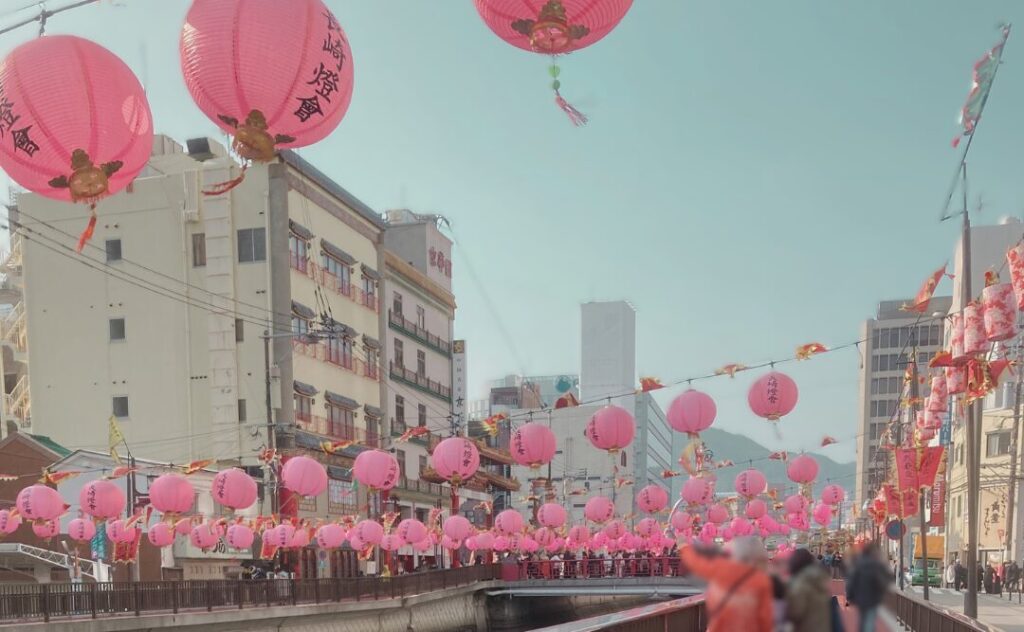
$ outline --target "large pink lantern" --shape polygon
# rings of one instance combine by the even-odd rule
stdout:
[[[77,518],[69,521],[67,532],[69,538],[78,542],[90,541],[95,536],[96,530],[95,524],[92,520],[81,518]]]
[[[671,526],[678,531],[682,531],[693,526],[693,518],[688,513],[679,511],[672,514],[670,521]]]
[[[54,520],[38,521],[32,523],[32,531],[36,537],[46,540],[58,535],[60,532],[60,521],[55,519]]]
[[[455,550],[460,548],[462,544],[461,541],[452,539],[447,535],[443,535],[441,539],[440,544],[443,548],[451,550]]]
[[[396,532],[404,541],[411,544],[415,544],[427,538],[428,534],[426,527],[421,521],[414,519],[404,519],[398,525]]]
[[[556,535],[553,530],[546,527],[541,527],[534,532],[533,538],[540,546],[546,546],[552,542],[555,539]]]
[[[63,514],[65,510],[65,504],[59,493],[53,488],[39,484],[35,484],[24,488],[18,493],[15,504],[18,511],[24,518],[34,521],[43,521],[52,520]]]
[[[950,353],[953,364],[959,366],[967,363],[971,357],[965,353],[964,342],[965,333],[963,315],[960,313],[950,315]]]
[[[384,535],[382,525],[376,521],[370,520],[363,520],[355,525],[352,533],[365,544],[373,545],[378,544]]]
[[[943,423],[943,419],[941,413],[929,411],[917,411],[915,423],[918,428],[939,429]]]
[[[682,489],[680,493],[683,500],[692,506],[701,505],[705,504],[709,502],[713,494],[711,490],[711,486],[705,478],[691,477],[683,483]]]
[[[651,484],[641,489],[637,495],[637,506],[643,511],[647,513],[652,513],[662,510],[668,503],[668,492],[660,486],[655,484]]]
[[[771,421],[777,421],[792,411],[798,401],[798,389],[795,382],[785,374],[775,371],[771,371],[755,381],[748,392],[748,404],[752,411],[757,415]]]
[[[335,523],[329,523],[321,526],[316,530],[315,539],[318,547],[324,549],[336,549],[342,545],[347,535],[343,526]]]
[[[494,535],[489,532],[485,531],[478,534],[475,538],[477,547],[482,550],[489,550],[494,547],[495,539]]]
[[[0,510],[0,536],[9,535],[15,532],[22,522],[21,516],[16,511],[6,510]]]
[[[154,508],[164,514],[174,515],[189,512],[195,503],[195,492],[193,487],[186,477],[176,474],[164,474],[157,477],[149,486],[149,497]]]
[[[479,470],[480,460],[478,448],[473,441],[463,437],[453,437],[442,440],[435,448],[431,456],[431,462],[435,470],[443,478],[455,486],[461,485],[470,479]]]
[[[326,491],[328,484],[328,479],[325,467],[312,458],[305,456],[286,457],[281,470],[281,477],[284,488],[304,497],[315,497]]]
[[[502,535],[511,536],[519,533],[523,530],[524,522],[522,515],[517,511],[513,509],[506,509],[498,514],[495,520],[495,530]]]
[[[537,519],[539,523],[545,527],[554,528],[558,528],[565,524],[567,516],[566,510],[560,505],[556,503],[545,503],[538,509]]]
[[[789,514],[799,514],[806,513],[810,503],[806,497],[795,493],[794,495],[788,496],[783,502],[784,511]]]
[[[718,504],[714,504],[707,510],[707,517],[708,521],[717,524],[721,524],[727,522],[729,518],[729,511],[725,506]]]
[[[586,544],[590,539],[590,533],[586,526],[582,525],[576,525],[569,529],[568,536],[569,539],[580,544]]]
[[[528,423],[522,425],[514,431],[510,439],[512,456],[519,465],[528,466],[535,469],[551,461],[556,451],[556,441],[554,433],[546,426],[535,423]]]
[[[233,148],[244,159],[269,163],[278,149],[310,145],[326,137],[338,126],[350,103],[353,85],[352,56],[347,37],[334,16],[320,0],[194,0],[181,33],[180,50],[182,70],[187,88],[201,111],[225,132],[234,136]]]
[[[118,485],[108,480],[98,479],[86,483],[80,491],[79,496],[80,509],[86,514],[95,518],[103,520],[116,517],[123,511],[126,503],[126,498],[125,494]]]
[[[832,508],[828,505],[823,503],[815,506],[813,513],[814,521],[822,527],[826,527],[832,522]]]
[[[212,548],[218,543],[219,539],[217,534],[209,523],[205,523],[194,526],[190,533],[190,541],[197,549],[206,550]]]
[[[588,439],[596,448],[614,453],[628,446],[633,440],[635,433],[635,423],[632,415],[623,408],[613,405],[609,405],[599,409],[592,417],[585,428],[585,434]]]
[[[147,538],[151,544],[159,548],[169,546],[174,543],[175,536],[175,532],[171,525],[164,522],[160,522],[154,524],[148,528]]]
[[[987,352],[989,344],[985,330],[982,307],[978,302],[972,301],[963,309],[964,337],[964,351],[965,355],[970,356],[981,354]]]
[[[225,542],[232,548],[238,550],[245,550],[251,547],[255,538],[255,534],[251,528],[244,524],[233,524],[227,528],[225,536]]]
[[[594,496],[587,501],[584,508],[584,514],[587,519],[598,524],[602,524],[611,519],[614,514],[615,509],[612,501],[606,497],[602,496]]]
[[[1011,282],[1017,301],[1017,308],[1024,311],[1024,241],[1009,249],[1006,254],[1007,266],[1010,272],[1011,278]]]
[[[965,367],[959,366],[953,366],[944,368],[947,392],[950,396],[964,393],[966,390],[966,372]]]
[[[821,499],[824,504],[832,506],[840,504],[845,498],[845,491],[838,485],[832,484],[824,487],[821,494]]]
[[[152,117],[144,90],[127,65],[108,50],[88,40],[69,35],[50,35],[28,41],[14,49],[0,64],[0,168],[26,189],[52,199],[93,204],[99,199],[124,189],[147,164],[153,145]],[[78,249],[91,237],[97,219],[94,211],[88,226],[82,234]]]
[[[948,411],[948,404],[949,394],[947,386],[947,382],[943,374],[932,378],[927,404],[927,411],[934,413],[939,413]]]
[[[619,538],[626,532],[626,528],[621,520],[613,520],[605,525],[602,532],[610,539],[614,540]]]
[[[493,547],[495,551],[500,552],[508,550],[510,545],[510,542],[508,537],[502,535],[495,538]]]
[[[289,547],[294,539],[297,529],[291,524],[287,523],[283,523],[270,530],[269,544],[276,547]]]
[[[767,507],[765,501],[758,499],[752,499],[747,504],[745,508],[745,514],[748,519],[758,519],[763,517],[767,512]]]
[[[711,426],[715,420],[717,409],[715,402],[709,395],[696,390],[690,389],[677,396],[671,403],[666,413],[666,419],[670,426],[677,431],[682,432],[694,437]]]
[[[472,526],[468,519],[459,515],[450,516],[443,524],[443,533],[453,540],[462,541],[472,533]]]
[[[1007,283],[995,283],[984,288],[982,294],[982,301],[983,319],[986,337],[989,342],[997,342],[1007,340],[1014,337],[1017,332],[1016,317],[1018,309],[1011,284]]]
[[[397,534],[388,534],[383,536],[379,545],[381,550],[388,551],[396,551],[406,544]]]
[[[367,450],[358,454],[353,464],[353,475],[359,483],[373,490],[390,490],[398,483],[400,472],[400,466],[395,456],[382,450]]]
[[[658,521],[652,518],[644,518],[637,524],[636,529],[637,534],[644,537],[649,537],[659,530],[660,528]]]
[[[748,469],[739,473],[736,478],[734,483],[736,492],[745,498],[752,498],[763,492],[766,488],[767,482],[765,476],[757,470],[753,469]]]
[[[211,493],[215,501],[224,506],[235,509],[246,509],[256,501],[257,493],[257,486],[255,481],[240,468],[230,468],[221,471],[215,476],[212,485]]]
[[[819,471],[819,466],[816,460],[809,455],[801,454],[790,460],[787,465],[787,476],[793,482],[799,484],[807,484],[813,482]]]

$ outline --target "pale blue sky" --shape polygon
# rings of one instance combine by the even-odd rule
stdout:
[[[454,258],[458,335],[469,340],[472,386],[510,372],[549,374],[578,370],[579,302],[628,298],[638,309],[638,370],[670,381],[735,361],[750,364],[792,354],[795,345],[811,341],[838,344],[853,341],[878,300],[912,295],[924,277],[951,254],[958,226],[935,221],[957,158],[949,144],[974,60],[997,40],[999,20],[1024,22],[1024,3],[1014,0],[975,2],[940,0],[838,2],[738,0],[639,0],[617,29],[603,41],[562,61],[564,94],[592,118],[587,128],[574,129],[552,103],[544,58],[507,46],[482,25],[470,0],[327,0],[350,37],[355,65],[356,89],[349,114],[331,137],[301,153],[375,209],[403,206],[450,217],[459,243]],[[107,0],[51,19],[49,33],[71,32],[92,38],[122,56],[146,83],[159,130],[179,139],[216,132],[189,99],[180,75],[176,43],[187,0]],[[858,354],[850,349],[787,368],[802,390],[801,404],[781,425],[782,439],[747,411],[745,395],[751,375],[702,383],[719,402],[719,426],[789,450],[814,446],[825,432],[845,440],[825,452],[839,459],[853,459],[856,433]],[[984,223],[1024,209],[1020,147],[1024,147],[1024,35],[1012,35],[992,100],[971,154],[972,188],[985,199]],[[33,26],[0,37],[0,53],[35,35]],[[502,335],[485,298],[466,271],[474,269],[511,340]],[[0,15],[29,2],[0,0]]]

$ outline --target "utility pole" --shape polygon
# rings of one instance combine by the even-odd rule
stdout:
[[[905,568],[904,564],[905,558],[904,545],[906,532],[903,513],[903,500],[901,496],[900,500],[900,522],[904,527],[901,531],[898,547],[898,584],[901,591],[905,588],[904,583]],[[898,421],[896,425],[895,450],[900,449],[903,445],[903,421],[897,417]],[[898,482],[897,483],[897,489],[899,489]]]
[[[929,578],[925,512],[925,491],[922,487],[919,491],[919,505],[918,509],[920,537],[924,578],[923,597],[925,601],[929,601]],[[918,374],[916,361],[917,357],[917,349],[916,345],[911,349],[912,359],[909,366],[911,375],[909,416],[912,423],[916,420],[919,394]],[[915,446],[918,450],[922,446]]]
[[[1019,441],[1021,414],[1021,390],[1024,383],[1024,374],[1020,365],[1024,359],[1024,340],[1018,339],[1017,348],[1017,379],[1014,391],[1014,408],[1013,427],[1011,437],[1010,456],[1009,491],[1007,505],[1006,538],[1005,540],[1004,561],[1014,553],[1012,549],[1014,541],[1013,533],[1014,525],[1014,515],[1016,502]]]
[[[274,422],[272,404],[272,382],[270,356],[270,342],[272,337],[269,330],[263,331],[264,353],[265,391],[265,409],[267,432],[267,449],[273,451],[276,445],[276,426]],[[269,495],[271,514],[275,514],[278,512],[276,491],[273,487],[273,476],[271,472],[271,467],[268,463],[264,470],[264,504]]]
[[[979,435],[981,411],[980,401],[976,400],[967,405],[965,424],[965,442],[967,481],[967,504],[968,532],[966,558],[968,581],[967,591],[964,598],[964,615],[977,619],[978,597],[978,541],[980,486],[979,462],[980,458],[980,439]],[[962,189],[962,214],[961,283],[960,310],[962,319],[966,305],[970,302],[972,294],[971,287],[971,242],[969,212],[967,205],[967,164],[964,160],[961,165]]]

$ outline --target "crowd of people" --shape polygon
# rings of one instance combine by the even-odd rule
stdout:
[[[1000,564],[995,564],[990,563],[983,565],[979,560],[977,568],[978,590],[990,594],[1002,595],[1004,590],[1012,592],[1021,592],[1022,567],[1015,561],[1004,562]],[[944,577],[945,586],[959,591],[966,589],[968,585],[968,568],[961,563],[960,558],[956,558],[947,566]]]
[[[680,553],[684,573],[688,572],[707,580],[706,603],[709,632],[743,631],[750,632],[845,632],[841,609],[852,605],[859,613],[858,632],[875,632],[878,609],[893,579],[875,543],[866,544],[849,563],[833,554],[826,559],[802,548],[794,550],[783,559],[770,559],[760,538],[750,537],[733,540],[728,556],[716,549],[684,547]],[[836,595],[832,578],[845,575],[845,593]]]

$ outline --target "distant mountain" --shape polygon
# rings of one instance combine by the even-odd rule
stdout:
[[[766,458],[772,451],[745,436],[710,427],[701,433],[702,440],[713,453],[713,461],[730,460],[734,462],[735,466],[719,469],[714,471],[719,481],[715,491],[722,492],[733,492],[733,480],[739,472],[752,467],[764,473],[768,481],[769,488],[776,487],[780,489],[780,501],[784,496],[796,491],[796,487],[786,476],[786,463]],[[855,490],[856,463],[839,463],[821,454],[813,453],[812,455],[820,466],[818,477],[815,483],[815,497],[824,485],[834,483],[843,487],[847,493],[847,498],[852,498]],[[790,453],[790,458],[796,453]]]

